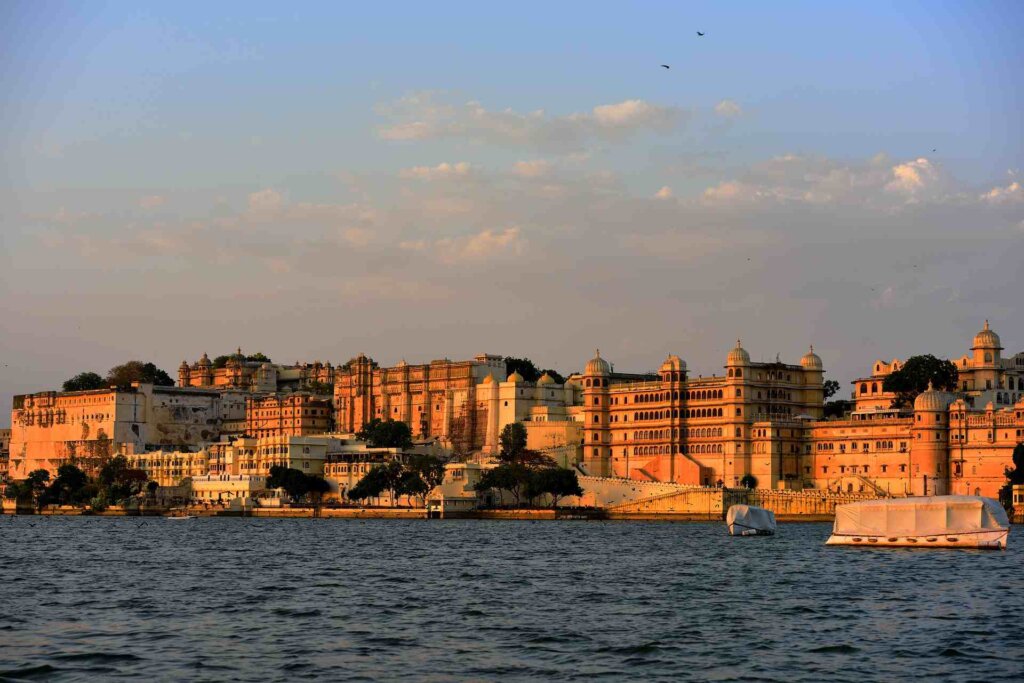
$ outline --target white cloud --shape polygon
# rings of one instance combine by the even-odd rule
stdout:
[[[551,172],[552,166],[550,162],[545,160],[532,160],[530,161],[520,161],[515,163],[513,167],[513,173],[521,177],[528,178],[537,178],[546,176]]]
[[[400,177],[407,179],[430,180],[434,180],[454,178],[462,178],[468,176],[471,172],[471,165],[466,162],[450,163],[444,162],[434,167],[420,166],[404,169],[399,173]]]
[[[1009,203],[1024,202],[1024,189],[1018,181],[1014,181],[1005,187],[995,187],[980,196],[981,200],[987,202],[996,204]]]
[[[673,192],[671,188],[667,186],[662,186],[655,195],[655,198],[660,199],[669,199],[673,197]]]
[[[140,207],[147,210],[157,208],[165,204],[166,200],[165,197],[158,195],[150,195],[142,197],[138,201],[139,208]]]
[[[490,110],[474,100],[455,106],[437,101],[433,93],[420,93],[403,98],[397,102],[377,107],[378,112],[390,121],[377,128],[378,137],[387,140],[421,140],[455,138],[478,143],[553,149],[565,152],[581,149],[588,139],[595,138],[607,141],[619,140],[628,134],[644,130],[668,132],[677,127],[685,117],[685,112],[677,107],[657,105],[638,99],[596,106],[591,111],[563,116],[551,116],[541,109],[523,113],[510,109]]]
[[[891,170],[892,179],[885,187],[886,191],[901,193],[905,195],[914,196],[933,186],[938,179],[938,171],[928,159],[922,157],[915,160],[893,166]]]
[[[722,117],[729,118],[733,118],[741,115],[743,111],[739,104],[732,100],[726,99],[717,103],[714,108],[716,114]]]
[[[486,229],[478,233],[451,238],[443,238],[430,245],[422,241],[401,242],[402,249],[418,251],[432,249],[439,260],[448,264],[482,262],[505,256],[522,254],[526,244],[518,227],[510,227],[501,231]]]
[[[654,105],[639,99],[633,99],[614,104],[600,105],[593,108],[592,118],[600,125],[605,127],[628,128],[650,127],[656,129],[670,128],[676,124],[678,119],[678,111],[673,108]]]

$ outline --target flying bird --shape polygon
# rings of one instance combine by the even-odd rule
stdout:
[[[661,66],[666,69],[670,69],[670,66],[668,65],[662,64]]]
[[[702,37],[706,34],[703,32],[697,31],[696,33],[698,37]]]

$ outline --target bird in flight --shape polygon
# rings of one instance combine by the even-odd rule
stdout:
[[[703,32],[697,31],[696,33],[698,37],[702,37],[706,34]]]
[[[670,69],[670,66],[668,65],[662,64],[661,66],[666,69]]]

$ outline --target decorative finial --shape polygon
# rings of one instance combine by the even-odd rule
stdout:
[[[928,391],[933,391],[934,389],[933,387],[933,383],[931,379],[929,379],[927,390]]]
[[[814,351],[814,347],[812,343],[810,346],[810,351],[813,355]]]
[[[600,358],[600,353],[599,349],[595,349],[595,356],[596,358]]]
[[[989,320],[987,319],[986,318],[984,326],[984,330],[989,330]]]
[[[736,348],[740,348],[741,346],[741,340],[738,338],[737,337]]]

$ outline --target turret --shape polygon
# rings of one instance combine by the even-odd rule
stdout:
[[[999,336],[990,329],[988,320],[986,320],[983,328],[974,338],[971,350],[973,352],[974,390],[996,389],[1001,388],[1001,357],[1000,353],[1003,349]]]
[[[583,459],[588,472],[595,476],[612,476],[608,405],[608,394],[610,367],[597,350],[595,356],[586,365],[583,378],[584,396],[583,414],[585,423],[584,430]],[[624,471],[623,476],[629,476]]]
[[[955,398],[951,394],[935,390],[930,381],[928,388],[916,397],[914,404],[914,418],[910,453],[909,492],[913,495],[945,495],[949,472],[949,407]]]

